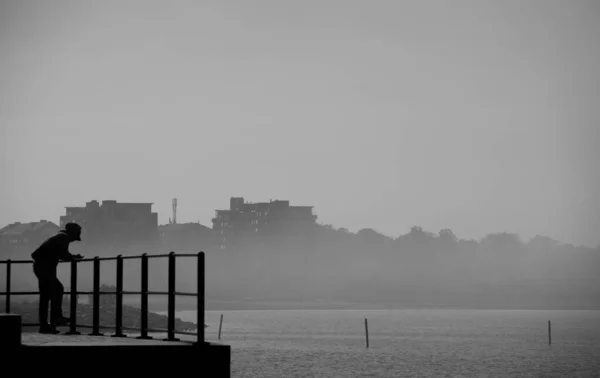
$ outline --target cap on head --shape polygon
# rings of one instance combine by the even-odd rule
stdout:
[[[66,233],[73,238],[73,240],[81,241],[81,233],[82,227],[76,223],[67,223],[65,226]]]

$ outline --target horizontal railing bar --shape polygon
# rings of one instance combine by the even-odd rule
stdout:
[[[121,328],[122,330],[131,331],[140,331],[140,327],[134,327],[122,326]]]
[[[41,325],[38,323],[22,323],[22,327],[38,327]],[[77,327],[86,328],[92,328],[92,326],[80,324],[77,324]]]
[[[183,331],[173,331],[173,333],[177,334],[193,336],[197,336],[197,333],[193,332]],[[140,331],[140,327],[135,327],[121,326],[122,330],[131,331]],[[166,329],[153,329],[150,328],[146,331],[157,333],[166,333],[169,331]],[[92,329],[94,325],[80,324],[76,324],[76,328]],[[39,327],[39,323],[23,323],[21,327]],[[100,324],[99,329],[102,330],[107,330],[114,329],[116,326],[107,325],[105,326]]]
[[[122,329],[127,330],[134,331],[138,331],[141,329],[138,327],[133,327],[123,326]],[[100,330],[101,329],[114,329],[116,325],[99,325]],[[93,325],[83,324],[76,324],[76,327],[80,328],[93,328]],[[35,326],[39,326],[39,323],[23,323],[22,326],[28,327]],[[164,331],[160,329],[154,331],[158,332],[162,332]],[[165,328],[164,332],[168,331]]]
[[[151,258],[162,258],[169,257],[169,254],[162,254],[160,255],[149,255],[146,257]]]
[[[27,295],[38,295],[40,292],[15,292],[11,291],[10,293],[6,292],[0,292],[0,295],[7,295],[7,294],[20,296]],[[175,292],[175,295],[182,296],[195,296],[198,294],[194,293]],[[79,291],[75,293],[78,295],[92,295],[95,293],[92,291]],[[141,295],[141,292],[131,291],[123,291],[122,293],[125,295]],[[168,292],[160,292],[150,291],[146,294],[151,295],[168,295]],[[116,295],[116,293],[110,292],[100,292],[99,295]],[[64,294],[66,295],[72,293],[69,291]]]
[[[196,336],[198,335],[197,331],[196,333],[192,332],[180,331],[174,331],[175,334],[180,334],[185,335]]]
[[[40,293],[38,292],[16,292],[13,291],[9,292],[0,292],[0,295],[8,295],[6,294],[15,295],[36,295]]]
[[[38,323],[22,323],[21,326],[24,327],[38,327],[41,325]],[[94,327],[90,325],[76,324],[77,328],[92,328]]]
[[[119,259],[115,256],[116,257],[99,257],[99,261],[110,261]]]
[[[175,295],[184,296],[195,296],[193,297],[197,296],[197,293],[178,292],[175,292]]]
[[[148,328],[147,331],[157,333],[167,333],[169,329],[157,328]],[[174,330],[173,333],[177,334],[193,336],[197,336],[197,332],[182,331],[178,331]],[[115,328],[115,325],[99,325],[99,330],[110,330]],[[121,329],[128,331],[140,331],[139,327],[122,326]],[[76,328],[92,329],[94,325],[82,324],[76,324]],[[21,327],[38,327],[41,325],[38,323],[23,323]]]
[[[8,294],[15,295],[38,295],[40,291],[36,292],[15,292],[11,291],[10,293],[6,292],[0,292],[0,295],[4,295]],[[167,295],[170,293],[166,292],[154,291],[150,291],[146,293],[149,295]],[[182,296],[196,296],[198,293],[175,292],[175,295]],[[123,291],[122,293],[125,295],[141,295],[143,292],[135,291]],[[92,295],[95,293],[92,291],[77,291],[76,294],[79,295]],[[99,292],[98,295],[116,295],[116,292]],[[64,294],[71,294],[70,290],[69,292]]]
[[[170,294],[168,292],[148,291],[147,294],[150,295],[166,295]],[[122,294],[127,295],[139,295],[143,294],[142,292],[128,291],[123,291]],[[198,294],[192,293],[175,293],[176,295],[191,296],[195,296]]]
[[[148,295],[168,295],[168,292],[154,291],[148,291]]]
[[[197,333],[184,331],[173,331],[173,333],[178,334],[189,335],[193,336],[197,336]],[[162,329],[150,328],[149,327],[148,332],[152,332],[167,333],[168,331],[168,329]]]
[[[100,325],[99,328],[101,330],[107,330],[114,329],[116,325]],[[122,326],[121,328],[124,330],[134,331],[138,331],[141,329],[138,327],[134,327]],[[25,327],[39,327],[39,323],[23,323],[22,326]],[[85,328],[89,329],[93,328],[93,325],[81,324],[76,324],[77,329],[78,328]],[[156,331],[159,332],[164,332],[162,331]]]
[[[154,328],[148,328],[148,332],[154,332],[163,333],[167,333],[168,331],[168,329]]]
[[[11,291],[10,294],[13,295],[22,295],[39,294],[39,291],[35,292],[15,292]],[[95,293],[92,291],[77,291],[76,294],[87,295],[92,295]],[[114,295],[117,293],[111,292],[99,292],[99,294],[104,295],[108,295],[112,294]],[[70,295],[71,291],[69,290],[65,290],[65,295]],[[3,292],[0,292],[0,295],[5,295],[10,293]],[[139,294],[141,293],[136,293]]]
[[[120,326],[121,330],[136,331],[140,331],[140,327],[136,327]],[[100,325],[99,329],[115,329],[116,327],[116,325]]]
[[[10,264],[29,264],[35,262],[32,260],[10,260]],[[133,255],[131,256],[124,256],[120,257],[124,260],[131,259],[141,259],[144,255]],[[147,255],[148,258],[164,258],[169,257],[169,254],[159,254],[155,255]],[[104,261],[117,260],[119,257],[98,257],[98,261]],[[197,257],[197,254],[174,254],[175,257]],[[79,262],[93,262],[95,259],[95,257],[91,258],[84,258],[76,261]],[[8,264],[9,260],[0,260],[0,264]],[[59,261],[59,263],[70,263],[70,261]]]

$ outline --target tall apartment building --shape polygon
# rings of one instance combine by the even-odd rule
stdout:
[[[112,200],[104,200],[101,205],[98,201],[94,200],[86,203],[86,207],[66,207],[66,214],[60,217],[60,226],[64,227],[66,223],[73,222],[79,223],[83,227],[82,238],[86,243],[107,242],[133,242],[138,241],[145,242],[158,240],[158,214],[151,211],[152,203],[122,203]]]
[[[230,197],[230,208],[227,210],[216,210],[215,216],[212,220],[213,226],[213,230],[219,234],[225,239],[230,236],[237,236],[248,235],[253,233],[274,234],[304,227],[316,224],[317,216],[312,213],[313,206],[291,206],[289,200],[278,200],[266,202],[252,203],[245,202],[243,197]]]

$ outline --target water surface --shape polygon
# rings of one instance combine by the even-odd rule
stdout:
[[[260,378],[273,377],[526,377],[600,377],[600,311],[479,310],[289,310],[206,312],[206,322],[210,327],[205,330],[207,341],[217,341],[220,314],[224,315],[221,342],[232,345],[232,376]],[[195,311],[183,311],[176,315],[184,320],[195,321]],[[370,347],[366,348],[364,318],[368,319]],[[552,320],[552,346],[548,342],[548,320]]]

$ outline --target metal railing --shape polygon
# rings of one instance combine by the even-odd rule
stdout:
[[[196,254],[177,254],[173,252],[168,254],[152,255],[145,254],[133,256],[99,257],[82,259],[64,263],[70,263],[70,315],[71,321],[68,335],[79,335],[78,328],[91,328],[92,332],[88,335],[103,336],[99,329],[114,328],[110,326],[100,326],[100,295],[116,295],[116,309],[114,331],[113,337],[127,337],[122,331],[140,331],[141,335],[137,339],[152,339],[147,332],[167,332],[167,337],[164,341],[179,341],[174,334],[197,336],[196,344],[205,344],[205,255],[203,251]],[[197,332],[177,331],[175,327],[175,302],[176,296],[197,296]],[[176,292],[176,261],[177,257],[197,257],[197,293]],[[152,258],[168,258],[168,288],[167,292],[148,290],[148,260]],[[153,329],[148,327],[148,295],[166,295],[168,299],[167,320],[167,329]],[[123,260],[141,259],[141,291],[123,291]],[[141,295],[141,315],[139,328],[123,326],[123,295]],[[100,261],[116,260],[116,291],[112,292],[100,291]],[[0,264],[6,264],[6,291],[0,293],[6,297],[5,312],[10,314],[11,308],[11,295],[39,295],[39,292],[11,292],[11,267],[15,264],[32,264],[33,260],[9,260],[0,260]],[[93,295],[93,325],[88,325],[77,324],[77,298],[79,294]],[[93,262],[93,292],[77,292],[77,286],[78,278],[77,271],[78,263]],[[35,324],[22,324],[26,326],[40,326]]]

